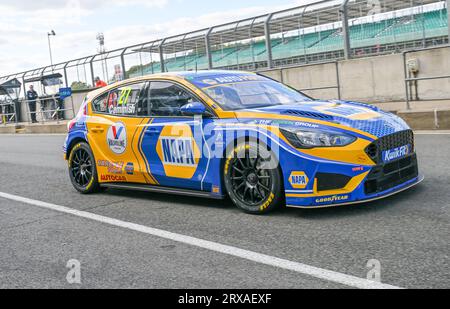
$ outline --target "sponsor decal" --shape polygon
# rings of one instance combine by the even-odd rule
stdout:
[[[113,153],[118,154],[122,154],[125,152],[127,145],[127,137],[126,128],[124,124],[119,122],[111,126],[108,131],[107,138],[107,142],[109,147]]]
[[[352,171],[355,172],[364,171],[364,167],[360,166],[362,167],[356,167],[352,168]]]
[[[122,174],[123,170],[124,163],[122,162],[111,162],[104,160],[98,160],[97,165],[99,167],[103,167],[107,168],[109,174]]]
[[[194,138],[192,130],[190,126],[186,124],[171,126],[165,126],[160,135],[156,147],[156,151],[163,167],[164,171],[166,177],[171,177],[179,179],[192,179],[196,173],[202,155],[201,151]],[[196,177],[203,177],[200,174]]]
[[[123,114],[126,115],[135,115],[136,111],[136,105],[132,104],[129,104],[125,106],[110,106],[109,108],[109,112],[110,114],[119,115]]]
[[[161,139],[161,143],[163,158],[163,163],[169,165],[183,166],[192,167],[197,165],[194,158],[193,143],[192,138],[175,138],[163,137]]]
[[[316,199],[315,202],[321,204],[321,203],[325,203],[330,204],[336,202],[345,201],[349,199],[350,198],[349,195],[335,195],[333,196],[325,197]]]
[[[129,175],[133,175],[134,173],[134,164],[132,163],[128,163],[125,167],[125,172]]]
[[[261,212],[267,209],[271,204],[275,198],[275,196],[271,191],[271,193],[269,197],[265,203],[260,207],[260,210]]]
[[[213,186],[212,189],[212,193],[216,194],[220,194],[220,187],[216,186]]]
[[[404,146],[385,151],[384,150],[382,154],[383,162],[390,162],[401,158],[406,156],[411,153],[411,149],[410,145],[406,145]]]
[[[126,182],[127,180],[128,179],[124,176],[116,175],[101,175],[101,181],[104,182]]]
[[[219,83],[230,83],[241,82],[252,81],[256,81],[260,79],[257,75],[244,75],[240,76],[228,76],[218,77],[214,79]]]
[[[296,171],[298,172],[292,172],[289,178],[289,181],[292,187],[296,189],[302,189],[306,188],[309,182],[309,180],[305,172],[301,171]]]

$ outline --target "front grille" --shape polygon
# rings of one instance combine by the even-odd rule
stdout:
[[[416,153],[410,156],[387,164],[384,164],[374,167],[368,177],[365,183],[365,191],[366,195],[380,193],[400,185],[408,181],[418,177],[418,163]]]
[[[317,181],[318,191],[324,191],[342,189],[347,186],[351,179],[351,177],[344,175],[339,174],[323,173],[317,173],[316,175]]]
[[[414,152],[415,146],[414,138],[414,134],[412,130],[406,130],[383,137],[375,141],[370,145],[366,148],[366,152],[371,159],[377,164],[382,163],[382,155],[383,151],[389,150],[408,145],[412,147],[410,152]]]

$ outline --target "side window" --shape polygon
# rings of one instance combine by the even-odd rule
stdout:
[[[136,84],[129,85],[115,89],[110,92],[107,100],[108,108],[108,113],[112,115],[126,115],[135,116],[136,114],[137,108],[142,100],[147,97],[146,92],[145,83],[140,83]]]
[[[150,82],[150,89],[149,108],[151,112],[151,116],[182,116],[180,111],[181,107],[196,100],[191,94],[179,86],[169,82]]]
[[[150,114],[150,106],[149,95],[150,83],[146,83],[143,90],[141,93],[138,103],[137,108],[137,115],[140,116],[148,117]]]
[[[107,97],[108,99],[108,93],[106,93],[96,98],[92,103],[92,108],[94,112],[102,113],[106,113],[108,110]]]

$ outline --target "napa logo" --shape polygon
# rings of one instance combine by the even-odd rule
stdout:
[[[125,152],[127,145],[127,137],[126,128],[124,124],[122,123],[116,123],[109,128],[107,135],[107,143],[111,151],[116,154],[122,154]]]
[[[306,173],[302,171],[297,171],[299,172],[292,172],[289,178],[289,181],[292,187],[296,189],[305,189],[307,186],[309,182],[309,178],[307,177]]]
[[[385,151],[384,151],[382,155],[384,163],[385,162],[389,162],[402,158],[406,156],[410,153],[411,149],[410,145],[405,145],[407,146],[404,146]]]
[[[169,165],[182,166],[191,167],[196,166],[194,155],[193,142],[192,138],[179,138],[161,137],[161,144],[163,156],[163,163]]]
[[[166,125],[163,129],[158,140],[156,147],[156,151],[161,163],[165,176],[180,179],[191,179],[196,175],[201,157],[201,153],[200,148],[196,142],[190,125],[184,124],[176,124],[174,125]]]

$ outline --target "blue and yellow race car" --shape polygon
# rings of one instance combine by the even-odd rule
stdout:
[[[366,202],[386,197],[410,188],[422,180],[419,174],[413,132],[403,120],[374,106],[353,102],[315,100],[281,83],[255,73],[225,71],[201,71],[153,75],[124,81],[90,93],[86,98],[76,118],[69,123],[69,132],[64,148],[71,181],[77,191],[87,194],[106,188],[117,188],[223,199],[228,197],[243,211],[254,214],[262,214],[282,206],[306,208],[318,208]]]

